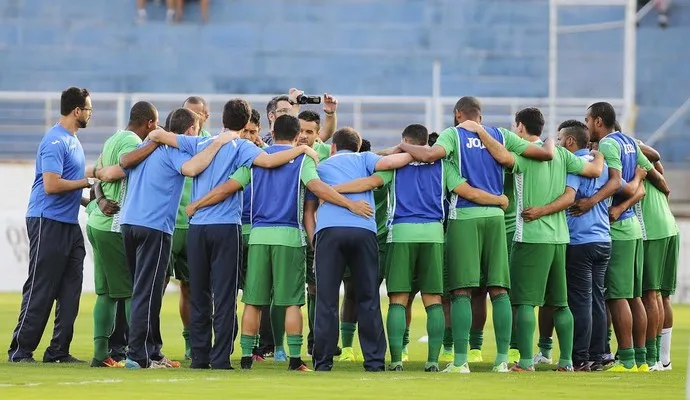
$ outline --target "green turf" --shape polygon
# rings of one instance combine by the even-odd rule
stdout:
[[[242,399],[276,398],[419,399],[430,398],[445,399],[466,397],[473,400],[503,398],[516,400],[540,398],[635,399],[680,399],[685,397],[685,390],[690,332],[690,307],[676,307],[673,337],[673,371],[647,374],[575,373],[566,374],[541,370],[533,374],[490,374],[490,363],[472,365],[473,374],[467,375],[423,373],[427,345],[417,340],[426,334],[423,306],[417,303],[411,330],[410,362],[405,364],[405,372],[365,373],[360,363],[336,364],[333,372],[300,374],[286,371],[286,364],[275,365],[272,360],[256,365],[252,371],[201,371],[184,368],[175,370],[127,370],[97,369],[86,366],[7,364],[4,354],[0,363],[0,399],[28,399],[131,398],[154,399],[161,398]],[[184,354],[180,320],[177,313],[177,293],[171,293],[165,297],[161,319],[166,356],[180,360]],[[84,295],[71,352],[81,359],[90,360],[92,356],[92,325],[91,312],[95,297]],[[16,322],[21,298],[20,294],[1,294],[0,299],[0,330],[7,346]],[[484,360],[491,360],[496,353],[489,319],[485,339]],[[53,331],[51,322],[34,357],[40,359]],[[234,357],[234,366],[240,366]]]

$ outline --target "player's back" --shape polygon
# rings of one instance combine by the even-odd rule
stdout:
[[[444,218],[444,207],[443,203],[445,198],[443,182],[444,176],[444,163],[440,160],[431,163],[414,162],[394,171],[394,185],[395,195],[390,218],[393,224],[402,223],[418,223],[441,222]]]
[[[581,216],[575,217],[566,212],[567,221],[572,244],[581,244],[601,241],[601,238],[610,238],[610,227],[608,213],[609,208],[611,205],[611,197],[599,202],[590,210]],[[567,185],[576,189],[575,199],[589,198],[593,196],[607,183],[609,178],[608,168],[605,163],[601,175],[597,178],[588,178],[571,174],[567,176]],[[575,154],[590,163],[594,159],[587,150],[579,150]]]
[[[620,154],[621,176],[626,182],[630,182],[634,177],[638,162],[638,151],[640,151],[634,139],[620,132],[613,132],[600,141],[600,147],[613,145]],[[632,207],[622,213],[618,220],[621,221],[630,218],[635,215]],[[617,205],[623,202],[626,198],[621,194],[614,194],[612,201],[613,205]],[[603,151],[605,157],[607,152]]]
[[[503,168],[491,155],[482,143],[477,134],[461,128],[456,128],[458,134],[460,153],[460,160],[459,164],[461,176],[466,179],[471,186],[497,196],[503,194],[504,173]],[[498,128],[486,126],[485,129],[492,137],[503,145],[505,141],[503,135]],[[471,207],[479,207],[479,205],[463,198],[457,198],[457,208]]]

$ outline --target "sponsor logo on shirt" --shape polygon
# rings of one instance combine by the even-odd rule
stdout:
[[[59,143],[61,141],[58,140],[56,140],[50,143],[54,145]]]
[[[624,153],[627,154],[634,153],[636,152],[636,148],[632,144],[626,143],[623,145]]]
[[[466,146],[468,149],[477,148],[484,149],[486,148],[483,144],[479,138],[467,138],[467,141]]]

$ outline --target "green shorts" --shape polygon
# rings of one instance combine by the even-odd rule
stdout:
[[[187,241],[188,229],[180,228],[176,228],[174,231],[172,241],[171,251],[168,264],[168,276],[173,277],[183,283],[189,283],[189,271],[187,261]]]
[[[643,242],[644,256],[642,287],[643,292],[648,291],[660,291],[662,276],[670,249],[672,237],[653,240],[648,240]]]
[[[566,272],[566,244],[541,244],[514,242],[512,248],[512,255],[510,267],[511,283],[510,299],[512,305],[525,305],[540,306],[545,305],[557,307],[563,307],[568,306]]]
[[[423,294],[443,294],[443,243],[389,243],[388,248],[385,279],[388,293],[410,293],[418,289]]]
[[[316,285],[314,265],[314,252],[311,246],[306,246],[306,260],[305,267],[306,279],[306,283],[311,286],[315,286]]]
[[[304,247],[293,247],[257,244],[249,244],[248,267],[242,301],[246,304],[257,306],[267,306],[273,304],[279,306],[300,306],[305,304],[305,260],[306,256]]]
[[[675,294],[677,279],[677,273],[679,254],[680,239],[678,234],[669,238],[669,243],[664,263],[662,264],[661,289],[662,296],[668,297]]]
[[[643,267],[644,259],[642,238],[632,240],[612,240],[611,252],[611,256],[605,279],[606,299],[630,299],[642,296],[642,287]]]
[[[448,259],[448,266],[447,289],[452,290],[465,288],[488,287],[497,287],[510,288],[510,272],[509,272],[504,218],[500,216],[479,218],[461,220],[449,220],[446,237],[446,255]]]
[[[512,252],[513,240],[515,235],[515,231],[513,230],[514,231],[506,232],[506,242],[507,248],[508,262],[510,266],[510,260]]]
[[[132,296],[132,277],[125,254],[122,234],[117,232],[103,231],[93,228],[87,225],[87,237],[92,246],[94,258],[94,272],[95,292],[99,295],[106,295],[115,299],[128,298]]]

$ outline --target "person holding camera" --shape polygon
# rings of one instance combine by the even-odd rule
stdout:
[[[319,139],[323,142],[329,141],[336,129],[337,123],[336,108],[337,110],[337,99],[328,93],[324,93],[323,98],[320,96],[306,96],[303,91],[295,88],[291,88],[288,95],[282,95],[274,97],[267,105],[266,109],[266,113],[269,124],[269,131],[261,138],[265,143],[269,145],[273,144],[271,133],[273,129],[273,123],[279,116],[287,114],[297,116],[300,110],[300,105],[305,104],[321,104],[323,101],[323,110],[325,114],[324,125],[324,129],[319,132]]]

